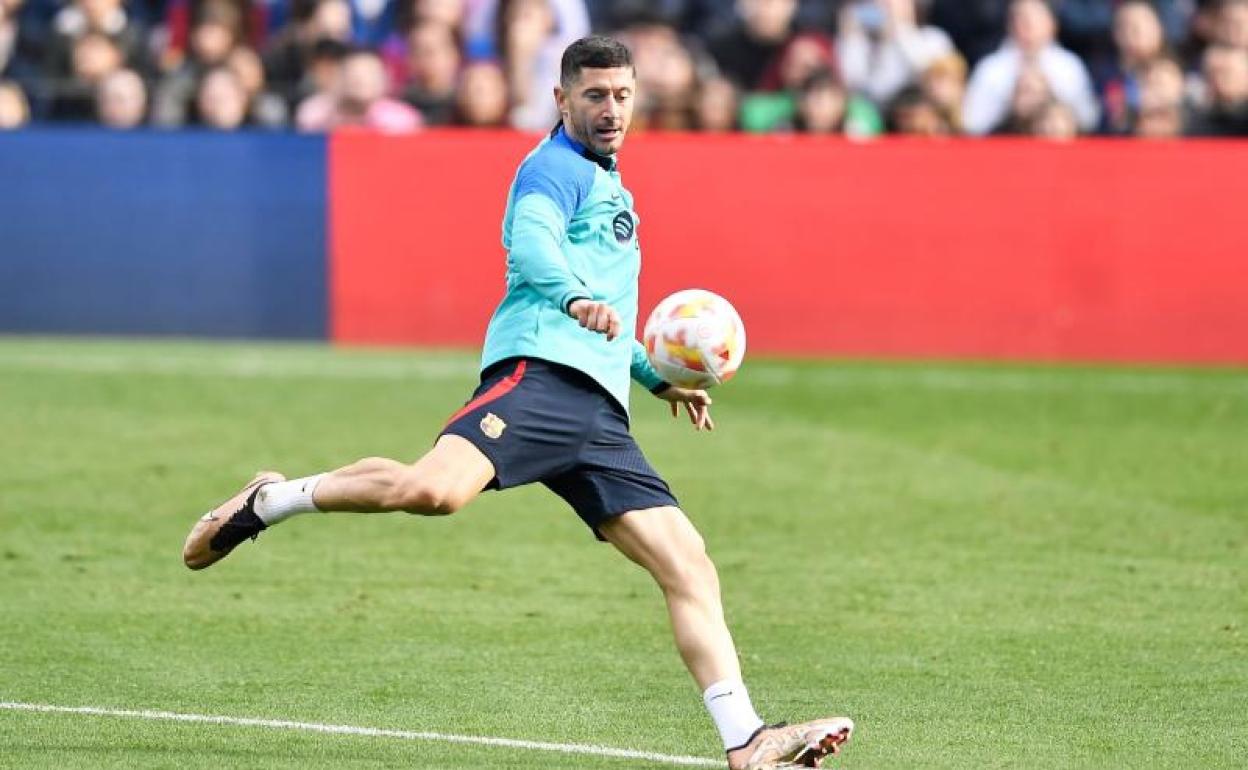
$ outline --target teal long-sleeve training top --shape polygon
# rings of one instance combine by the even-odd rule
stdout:
[[[627,412],[630,378],[653,391],[665,383],[648,361],[642,344],[635,339],[638,304],[638,279],[640,272],[639,219],[633,209],[633,196],[623,187],[614,159],[596,155],[567,135],[560,125],[524,158],[511,185],[503,221],[502,242],[507,251],[506,292],[488,326],[482,357],[482,369],[503,359],[520,356],[538,358],[578,369],[599,383]],[[608,303],[621,315],[622,334],[609,343],[605,335],[583,329],[566,310],[574,300],[584,298]]]

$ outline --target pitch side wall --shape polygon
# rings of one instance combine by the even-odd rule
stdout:
[[[1248,363],[1248,142],[1151,143],[1088,141],[1070,145],[1001,141],[847,143],[796,138],[649,135],[631,138],[622,162],[626,181],[638,196],[644,257],[643,308],[678,287],[706,286],[732,297],[748,323],[752,351],[774,353]],[[285,134],[116,133],[85,129],[31,131],[0,135],[0,331],[325,338],[347,343],[409,343],[476,346],[503,285],[499,222],[510,177],[535,138],[508,133],[436,132],[401,138],[346,132],[326,139]]]
[[[139,131],[122,133],[82,128],[0,133],[0,332],[83,333],[324,339],[327,330],[325,138],[277,134]]]
[[[1066,145],[1018,141],[881,141],[867,144],[799,138],[651,135],[630,138],[621,165],[626,184],[637,194],[643,252],[642,305],[647,309],[667,292],[696,285],[730,296],[747,323],[752,351],[771,353],[1248,363],[1248,143],[1087,141]],[[503,254],[498,225],[514,168],[536,140],[512,134],[434,132],[406,139],[344,133],[331,137],[331,337],[338,342],[476,345],[502,289]]]

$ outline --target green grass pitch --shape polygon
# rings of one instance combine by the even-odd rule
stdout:
[[[756,705],[771,720],[844,713],[860,727],[837,768],[1243,768],[1248,751],[1248,371],[781,361],[754,358],[716,395],[717,432],[698,435],[642,392],[634,393],[635,433],[709,542]],[[180,564],[180,543],[194,519],[263,467],[301,475],[376,454],[414,460],[475,384],[472,353],[331,350],[323,347],[5,338],[0,350],[0,701],[265,718],[604,746],[717,758],[718,741],[671,644],[659,595],[644,574],[592,538],[561,501],[539,488],[489,494],[453,518],[307,516],[267,533],[210,571],[192,574]],[[654,762],[435,742],[0,709],[0,767],[651,768]]]

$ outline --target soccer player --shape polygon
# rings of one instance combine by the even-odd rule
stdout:
[[[291,480],[266,471],[196,523],[184,546],[184,560],[191,569],[208,568],[242,542],[298,514],[319,511],[362,512],[400,511],[439,516],[460,510],[485,489],[504,489],[540,481],[567,502],[594,532],[653,575],[665,598],[679,654],[703,693],[704,702],[722,738],[730,769],[814,766],[849,739],[854,723],[841,716],[790,726],[768,726],[757,716],[742,679],[737,654],[723,615],[717,573],[700,536],[629,433],[628,402],[630,376],[671,406],[674,417],[683,406],[696,429],[713,429],[708,393],[663,383],[634,337],[640,257],[632,195],[622,186],[615,159],[629,127],[637,86],[629,49],[607,37],[588,37],[571,44],[562,56],[560,85],[554,92],[562,120],[522,162],[512,185],[503,221],[503,243],[507,251],[506,292],[489,325],[484,346],[480,385],[465,406],[450,417],[433,448],[413,465],[371,457],[332,472]]]

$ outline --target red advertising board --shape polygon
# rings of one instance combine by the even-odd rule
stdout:
[[[689,287],[709,288],[730,297],[747,323],[751,351],[784,354],[1248,363],[1248,143],[1085,141],[1065,145],[1027,141],[883,141],[860,143],[832,139],[651,134],[631,137],[620,161],[625,183],[636,195],[643,255],[642,315],[667,292]],[[340,343],[476,345],[504,286],[500,222],[514,169],[538,138],[510,133],[432,132],[407,138],[341,132],[332,138],[330,154],[331,334]]]

